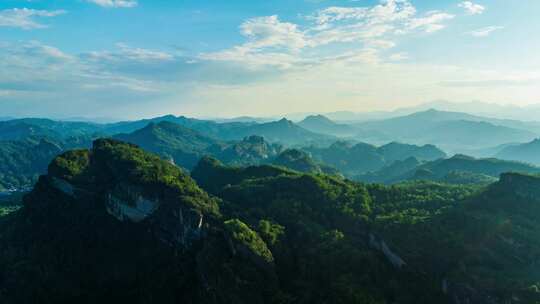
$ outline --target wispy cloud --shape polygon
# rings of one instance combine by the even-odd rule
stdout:
[[[124,112],[130,110],[137,113],[142,109],[132,105],[139,104],[148,111],[159,111],[153,103],[164,99],[176,101],[166,107],[161,107],[162,111],[172,111],[169,106],[182,104],[182,97],[190,94],[195,86],[208,88],[216,86],[230,87],[246,85],[282,76],[275,69],[266,67],[254,70],[248,67],[224,61],[205,60],[184,55],[173,50],[160,50],[139,48],[120,43],[113,50],[88,52],[80,54],[69,54],[57,48],[35,41],[29,42],[0,42],[0,101],[3,111],[17,114],[22,113],[36,115],[56,111],[65,113],[73,109],[72,115],[88,110],[92,112],[115,111]]]
[[[415,29],[419,28],[424,30],[427,33],[432,33],[443,29],[447,26],[443,25],[445,21],[453,19],[455,16],[451,14],[439,11],[432,11],[427,13],[424,17],[414,18],[410,21],[409,26],[410,29]]]
[[[389,57],[389,60],[394,61],[400,61],[405,60],[409,58],[408,54],[404,52],[400,52],[400,53],[391,54]]]
[[[298,30],[298,26],[292,23],[282,22],[279,19],[275,14],[274,16],[254,18],[248,20],[242,24],[240,28],[243,35],[249,39],[249,42],[244,45],[244,47],[258,49],[269,47],[282,47],[289,48],[294,50],[303,48],[307,44],[303,33]]]
[[[118,49],[116,52],[112,51],[96,51],[86,54],[88,59],[93,61],[100,62],[105,62],[110,63],[126,61],[145,63],[158,62],[170,61],[174,60],[174,56],[166,52],[154,50],[145,49],[141,48],[134,48],[127,45],[123,43],[116,44]]]
[[[486,27],[471,31],[467,32],[467,34],[472,36],[474,37],[478,37],[480,38],[489,36],[492,32],[502,29],[504,29],[504,27],[500,26],[489,26],[487,27]]]
[[[87,0],[87,1],[98,5],[103,7],[114,8],[129,8],[136,7],[138,4],[137,0]]]
[[[66,11],[62,10],[46,11],[48,10],[39,10],[24,8],[13,8],[13,9],[0,10],[0,27],[10,27],[19,28],[27,30],[43,28],[48,26],[37,21],[38,18],[55,17],[66,13]]]
[[[493,79],[481,80],[459,81],[449,81],[441,82],[440,85],[446,87],[493,87],[516,86],[527,86],[534,85],[538,84],[540,80],[538,78],[534,79]]]
[[[463,8],[468,15],[476,15],[481,14],[485,11],[486,7],[479,4],[474,3],[470,1],[464,1],[460,3],[459,2],[458,7]]]
[[[240,33],[247,39],[245,43],[217,52],[201,54],[201,59],[210,60],[230,61],[252,66],[271,65],[284,69],[299,66],[310,66],[314,63],[328,60],[328,58],[317,54],[318,49],[327,46],[335,46],[343,52],[331,58],[364,58],[363,62],[377,63],[385,60],[378,58],[381,52],[396,47],[395,38],[416,33],[434,33],[444,28],[447,21],[453,19],[454,15],[441,11],[431,11],[420,15],[409,0],[381,0],[379,4],[373,6],[343,7],[334,6],[321,9],[312,14],[304,17],[306,22],[302,25],[281,21],[278,16],[268,16],[249,19],[240,26]]]
[[[199,57],[204,60],[235,61],[250,62],[259,65],[273,65],[285,68],[290,66],[298,59],[290,53],[297,53],[303,48],[307,46],[308,42],[304,32],[300,31],[297,25],[292,23],[281,22],[277,16],[268,16],[249,19],[240,26],[240,32],[248,41],[242,44],[229,49],[213,53],[203,54]]]
[[[438,35],[446,27],[450,27],[455,16],[447,11],[420,11],[408,0],[383,0],[368,7],[365,1],[347,3],[354,7],[327,7],[293,19],[273,15],[246,19],[238,25],[238,34],[242,40],[214,52],[198,53],[155,45],[149,46],[120,43],[101,49],[90,49],[80,53],[73,53],[35,41],[0,41],[0,99],[2,110],[9,114],[48,113],[52,111],[68,111],[104,114],[132,112],[153,115],[154,111],[188,113],[192,108],[201,113],[214,113],[218,109],[232,115],[255,113],[279,113],[285,105],[289,111],[300,111],[308,107],[316,110],[355,109],[359,110],[400,103],[414,103],[438,98],[461,99],[469,98],[488,99],[530,100],[531,96],[539,96],[538,75],[520,75],[520,70],[510,77],[507,68],[491,67],[496,71],[485,71],[467,64],[452,66],[430,64],[425,52],[430,52],[431,36]],[[491,26],[466,33],[478,37],[484,37],[503,27]],[[419,44],[428,46],[427,50],[415,54]],[[463,30],[455,39],[467,39]],[[29,18],[35,22],[44,17],[33,15]]]

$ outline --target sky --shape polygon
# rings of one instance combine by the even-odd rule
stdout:
[[[171,114],[203,117],[270,116],[296,112],[314,112],[391,110],[437,100],[464,102],[473,100],[523,106],[540,102],[540,1],[479,0],[475,1],[433,0],[248,0],[0,0],[0,116],[83,117],[135,118]]]

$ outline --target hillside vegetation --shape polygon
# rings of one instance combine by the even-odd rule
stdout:
[[[491,158],[483,159],[479,159],[463,155],[456,155],[450,158],[440,159],[434,161],[421,163],[415,159],[410,159],[400,162],[399,161],[378,171],[368,173],[356,176],[355,179],[367,182],[394,183],[409,180],[425,180],[443,182],[455,184],[488,184],[496,181],[500,174],[507,172],[536,173],[540,173],[540,168],[535,166],[524,163],[512,161],[507,161]]]
[[[319,173],[307,174],[275,166],[230,167],[206,156],[195,166],[191,177],[174,165],[133,145],[104,138],[94,142],[90,150],[72,150],[54,159],[31,193],[25,196],[23,208],[0,217],[0,298],[3,303],[50,303],[69,302],[88,303],[118,301],[137,303],[511,303],[534,303],[540,300],[540,274],[534,267],[540,258],[540,200],[540,176],[504,172],[499,182],[486,186],[467,186],[415,181],[394,186],[366,185]]]

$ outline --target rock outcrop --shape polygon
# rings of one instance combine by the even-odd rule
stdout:
[[[388,246],[384,240],[378,237],[375,234],[371,233],[369,235],[369,243],[370,247],[376,250],[381,252],[386,258],[388,262],[392,264],[396,269],[401,269],[407,265],[403,259],[392,251]]]
[[[500,175],[500,180],[499,185],[513,192],[515,195],[524,199],[533,200],[540,200],[540,176],[528,175],[516,173],[505,173]]]

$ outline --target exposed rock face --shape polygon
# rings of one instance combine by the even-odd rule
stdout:
[[[54,177],[51,177],[51,185],[65,194],[69,196],[74,197],[75,195],[75,190],[74,186],[67,181],[63,179]]]
[[[49,175],[44,177],[52,187],[71,198],[86,201],[92,201],[98,210],[103,205],[104,216],[111,216],[121,222],[141,224],[162,242],[176,249],[185,250],[204,236],[204,204],[211,208],[216,203],[197,187],[194,181],[175,166],[150,155],[144,154],[134,146],[114,141],[98,140],[91,151],[70,152],[60,156],[49,166]],[[154,166],[155,171],[168,176],[173,182],[168,182],[165,178],[154,175],[143,177],[137,175],[137,166]],[[120,167],[133,169],[120,171]]]
[[[159,206],[159,202],[146,199],[140,195],[135,198],[133,202],[125,201],[109,193],[106,206],[108,212],[119,220],[124,221],[129,220],[137,223],[142,221],[152,214]]]
[[[155,198],[151,199],[143,196],[142,191],[136,187],[125,184],[118,184],[113,190],[107,193],[106,198],[106,206],[107,212],[121,221],[131,221],[137,223],[142,221],[153,214],[158,209],[160,205],[159,199]]]
[[[539,200],[540,196],[540,177],[536,176],[519,174],[517,173],[505,173],[500,175],[500,184],[504,187],[511,190],[518,196],[525,199],[535,200]]]
[[[171,210],[167,212],[167,216],[163,216],[163,212],[155,218],[151,218],[154,224],[154,232],[161,241],[173,247],[183,249],[190,248],[194,242],[201,240],[204,236],[204,215],[196,210],[181,208],[176,208],[176,210]]]
[[[104,199],[107,212],[118,220],[123,222],[146,223],[159,240],[172,247],[183,250],[190,248],[194,242],[201,240],[203,233],[203,229],[204,217],[203,213],[187,206],[172,203],[166,199],[161,199],[157,192],[153,196],[147,194],[141,187],[132,185],[125,183],[119,183],[110,191],[106,195]]]
[[[406,266],[406,264],[404,260],[396,254],[390,250],[385,241],[379,238],[375,235],[372,233],[370,233],[369,238],[369,243],[372,248],[382,252],[389,262],[396,268],[400,269]]]

